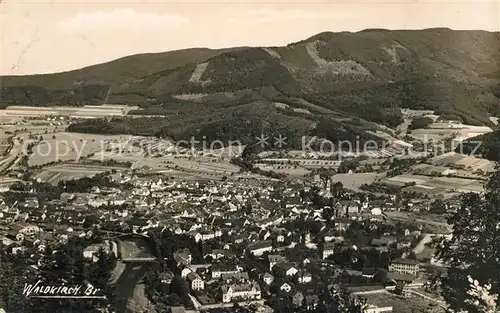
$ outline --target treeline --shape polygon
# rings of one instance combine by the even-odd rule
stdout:
[[[491,161],[500,162],[500,131],[496,129],[496,131],[464,140],[456,147],[455,152],[463,154],[468,155],[485,158]]]
[[[423,116],[425,117],[420,117],[413,119],[408,127],[410,130],[419,129],[423,129],[428,128],[428,126],[434,122],[432,118]]]
[[[244,145],[254,143],[257,137],[263,134],[269,138],[268,143],[274,145],[274,137],[287,137],[286,145],[290,148],[301,148],[301,137],[307,134],[312,121],[298,116],[290,116],[283,112],[279,111],[268,103],[257,102],[231,107],[220,108],[216,110],[207,110],[198,105],[189,112],[181,111],[179,115],[173,115],[166,118],[114,118],[110,120],[96,119],[83,121],[73,124],[68,127],[69,132],[108,134],[128,134],[169,138],[178,141],[184,140],[190,142],[194,138],[209,145],[213,142],[223,142],[226,146],[232,141],[237,141]]]
[[[115,296],[108,284],[111,274],[116,262],[114,255],[108,254],[102,249],[97,253],[97,263],[84,258],[83,253],[84,248],[93,243],[91,239],[73,238],[66,243],[55,246],[47,246],[37,263],[28,255],[22,254],[11,254],[4,248],[0,248],[0,306],[8,313],[43,313],[48,312],[61,313],[72,312],[93,313],[113,311],[115,306]],[[40,285],[47,286],[71,286],[92,284],[90,285],[101,290],[99,295],[105,295],[107,299],[48,299],[28,297],[24,294],[25,285],[34,284],[40,279]],[[32,268],[33,264],[39,265],[37,271]]]
[[[132,134],[137,135],[142,133],[145,134],[151,134],[155,132],[155,128],[162,122],[154,118],[135,119],[129,118],[115,118],[110,120],[100,119],[91,119],[69,125],[67,130],[70,132],[84,133],[101,134],[107,134],[111,135],[116,134]]]
[[[128,186],[127,184],[123,184],[113,181],[109,175],[109,173],[100,173],[90,177],[85,177],[74,180],[60,181],[58,184],[58,189],[64,192],[75,193],[87,193],[91,191],[93,187],[110,187],[123,188]]]
[[[325,108],[339,112],[347,116],[357,117],[372,122],[389,126],[390,127],[395,127],[403,122],[403,116],[399,108],[403,107],[398,99],[397,90],[390,90],[395,87],[390,86],[374,87],[370,84],[363,87],[359,87],[348,89],[345,86],[339,87],[338,91],[326,91],[303,95],[304,98],[310,102]]]
[[[351,152],[364,152],[362,151],[352,151],[358,149],[364,149],[365,147],[369,147],[368,143],[376,143],[378,148],[382,147],[385,141],[378,137],[367,133],[367,131],[375,131],[376,127],[356,119],[343,121],[339,121],[329,118],[320,118],[317,122],[315,128],[311,131],[310,135],[329,140],[337,146],[334,147],[337,151],[342,150],[348,150]],[[321,147],[321,141],[319,141],[315,144],[312,144],[313,149]],[[338,145],[342,143],[344,145]],[[328,147],[327,145],[323,147]]]
[[[130,188],[133,186],[129,183],[119,183],[112,181],[108,172],[97,174],[91,177],[85,177],[73,180],[61,181],[55,186],[46,182],[39,182],[35,181],[27,182],[18,182],[12,185],[9,191],[2,194],[4,200],[7,204],[11,205],[16,202],[22,202],[34,197],[39,201],[39,205],[43,207],[43,204],[52,200],[59,199],[62,193],[89,193],[94,186],[101,187],[113,187],[123,189]]]
[[[253,165],[252,161],[246,158],[239,157],[235,157],[231,159],[231,163],[240,167],[240,171],[243,172],[251,172],[255,174],[264,176],[276,179],[283,179],[287,176],[286,175],[282,173],[277,173],[273,171],[269,171],[263,170]]]
[[[4,108],[11,105],[30,106],[38,107],[43,106],[57,105],[74,106],[81,106],[89,104],[102,104],[106,97],[108,92],[109,86],[105,85],[82,85],[76,88],[65,90],[50,90],[37,86],[19,86],[3,87],[1,91],[2,97],[0,97],[0,108]]]

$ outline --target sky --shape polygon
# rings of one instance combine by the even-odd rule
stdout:
[[[17,0],[0,0],[0,75],[16,75],[61,72],[108,61],[132,54],[165,51],[197,47],[219,48],[237,46],[278,46],[301,40],[324,31],[357,31],[369,28],[404,29],[418,29],[436,27],[448,27],[454,29],[479,29],[493,31],[500,31],[500,0],[478,1],[445,1],[394,0],[378,1],[355,0],[347,1],[330,0],[326,1],[268,1],[260,0],[240,1],[165,1],[89,0],[85,1],[39,0],[35,1]]]

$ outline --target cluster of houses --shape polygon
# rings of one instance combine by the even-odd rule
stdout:
[[[282,250],[266,244],[266,252],[254,254],[257,248],[254,243],[247,246],[247,251],[268,267],[260,269],[245,269],[243,259],[234,256],[218,258],[203,264],[193,264],[191,254],[188,249],[180,249],[174,253],[174,258],[182,270],[180,274],[189,284],[191,290],[204,305],[216,302],[228,303],[257,301],[278,294],[288,294],[292,297],[294,305],[299,306],[304,304],[313,305],[319,300],[315,292],[315,278],[308,269],[313,264],[332,266],[318,255],[306,258],[301,262],[293,262],[281,253]],[[413,285],[421,273],[421,267],[418,261],[403,258],[399,258],[391,261],[389,267],[388,278],[385,283],[376,285],[368,284],[368,292],[362,290],[361,286],[353,287],[353,290],[358,289],[357,294],[362,295],[366,293],[379,293],[393,291],[404,284]],[[336,277],[346,272],[350,275],[369,279],[374,277],[374,272],[364,272],[352,270],[343,271],[335,268]],[[371,303],[369,312],[379,312],[378,307]],[[323,249],[323,253],[332,243],[326,243]],[[170,273],[168,283],[175,274]],[[268,242],[258,242],[263,245]],[[383,307],[386,313],[388,307]]]
[[[31,198],[9,205],[4,202],[0,203],[0,236],[2,244],[10,248],[13,253],[27,250],[34,254],[42,252],[46,244],[52,241],[63,242],[72,236],[91,237],[94,232],[100,231],[130,233],[144,233],[153,228],[169,229],[174,234],[191,236],[198,244],[205,246],[203,264],[193,264],[192,252],[187,248],[174,252],[174,259],[181,269],[181,276],[189,282],[190,289],[197,294],[225,303],[240,301],[258,301],[272,294],[283,292],[292,295],[295,303],[308,303],[312,305],[317,297],[313,292],[316,276],[308,269],[314,264],[321,268],[332,267],[330,257],[335,254],[343,240],[342,235],[354,221],[371,221],[384,224],[383,212],[396,206],[394,197],[372,201],[355,197],[349,200],[334,201],[332,206],[334,223],[329,223],[323,214],[323,208],[314,208],[309,200],[302,197],[300,191],[308,191],[309,187],[299,184],[288,186],[271,185],[267,183],[239,184],[230,181],[222,182],[180,182],[161,178],[141,177],[130,174],[113,174],[113,180],[133,187],[120,189],[96,185],[89,193],[62,193],[59,199],[52,199],[41,206],[38,202],[35,189]],[[419,276],[419,262],[407,259],[391,260],[389,268],[389,285],[380,288],[392,288],[399,283],[413,283]],[[411,239],[420,236],[419,232],[407,230],[403,239],[389,236],[374,239],[368,248],[386,252],[390,245],[396,244],[398,248],[410,248]],[[319,234],[312,235],[309,231],[301,233],[284,226],[298,219],[313,221],[320,225]],[[285,252],[298,244],[305,245],[313,254],[299,262],[288,259]],[[111,243],[105,243],[89,246],[84,252],[85,257],[94,259],[98,250],[111,251]],[[243,265],[248,258],[265,265],[264,269],[256,268],[250,271]],[[321,197],[332,199],[331,182],[321,185]],[[374,274],[350,272],[354,275],[372,278]],[[170,280],[167,274],[164,279],[167,284]]]

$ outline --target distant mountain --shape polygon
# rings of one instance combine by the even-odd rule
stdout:
[[[191,109],[186,115],[201,116],[195,103],[211,103],[214,110],[260,101],[264,103],[280,103],[288,108],[287,114],[297,115],[297,109],[308,110],[310,115],[307,119],[315,121],[320,117],[328,116],[338,120],[355,117],[359,119],[392,126],[399,122],[397,108],[432,109],[439,114],[455,117],[472,124],[490,124],[489,115],[500,115],[500,34],[483,31],[458,31],[442,28],[420,30],[367,30],[359,32],[321,33],[302,41],[284,47],[238,48],[222,50],[196,49],[133,56],[71,72],[46,75],[2,77],[2,105],[77,105],[103,103],[139,104],[147,109],[143,112],[170,113],[188,105]]]
[[[2,87],[23,86],[37,86],[49,89],[71,89],[81,84],[87,85],[100,84],[106,85],[111,84],[119,84],[123,82],[136,80],[153,73],[161,71],[180,67],[188,64],[200,62],[207,59],[226,52],[234,51],[245,48],[233,48],[216,50],[205,48],[194,48],[158,53],[147,53],[128,56],[109,62],[95,65],[76,70],[52,74],[31,75],[19,76],[2,76]]]

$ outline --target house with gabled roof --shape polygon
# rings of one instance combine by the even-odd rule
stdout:
[[[268,240],[266,241],[258,241],[254,242],[249,245],[248,244],[247,250],[252,254],[256,256],[260,256],[265,252],[271,251],[273,250],[272,241]]]
[[[205,288],[205,284],[203,280],[200,275],[195,272],[190,272],[186,277],[189,283],[192,290],[202,290]]]
[[[281,255],[271,254],[268,255],[269,266],[269,270],[272,271],[273,267],[278,263],[283,263],[287,262],[287,258]]]
[[[259,284],[256,282],[242,282],[240,283],[236,283],[225,285],[221,288],[222,294],[222,303],[229,303],[235,301],[253,300],[257,300],[261,299],[261,290]]]
[[[215,279],[220,277],[225,274],[234,274],[239,272],[243,270],[244,269],[240,267],[235,264],[219,263],[212,265],[210,268],[212,278]]]

